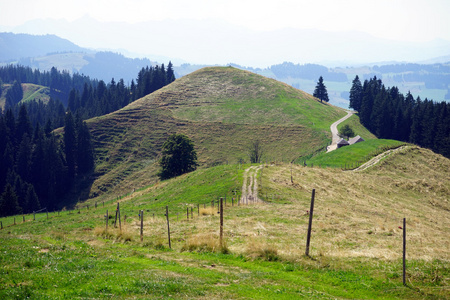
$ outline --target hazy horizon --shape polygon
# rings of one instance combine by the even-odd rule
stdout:
[[[353,0],[335,1],[330,0],[308,1],[212,1],[194,0],[187,3],[183,1],[145,1],[139,0],[125,1],[76,1],[32,0],[10,1],[0,0],[0,31],[34,34],[54,34],[85,48],[116,50],[128,56],[141,57],[166,57],[173,60],[195,64],[220,64],[235,63],[250,67],[265,67],[287,61],[298,63],[319,63],[327,65],[346,65],[392,61],[419,62],[450,55],[450,20],[446,17],[450,11],[450,1],[357,1]]]

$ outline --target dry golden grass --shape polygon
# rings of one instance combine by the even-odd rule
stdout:
[[[216,215],[217,213],[217,208],[209,207],[205,207],[207,208],[200,208],[200,215],[203,216],[212,215]]]
[[[105,227],[95,227],[94,229],[94,233],[96,236],[100,236],[105,238],[123,242],[129,242],[133,241],[135,237],[133,233],[128,231],[125,227],[121,230],[118,228],[108,228],[108,230],[107,231]]]
[[[297,165],[292,167],[293,184],[291,180],[291,166],[283,164],[265,166],[259,193],[271,200],[271,195],[280,195],[271,203],[260,203],[252,205],[226,206],[224,212],[224,235],[229,251],[254,258],[304,261],[304,257],[310,205],[311,190],[316,188],[316,193],[310,255],[328,260],[344,258],[373,258],[387,260],[396,260],[402,257],[402,220],[406,217],[407,237],[407,259],[437,260],[450,261],[450,223],[449,212],[450,178],[450,160],[419,147],[410,147],[388,157],[374,166],[362,172],[343,171],[334,169],[308,168]],[[171,217],[172,248],[176,250],[203,251],[218,251],[219,217],[215,208],[200,208],[200,216],[194,215],[194,219],[187,220],[181,217],[179,221]],[[167,224],[165,218],[161,216],[156,218],[146,217],[144,224],[144,243],[167,246]],[[139,241],[139,221],[129,218],[127,228],[134,240]]]
[[[219,237],[212,233],[199,233],[189,237],[186,242],[181,249],[181,251],[193,251],[204,252],[202,251],[210,252],[214,252],[229,253],[225,239],[222,243],[222,246],[220,243]]]

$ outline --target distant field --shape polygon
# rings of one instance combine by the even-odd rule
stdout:
[[[49,102],[50,96],[50,89],[47,87],[42,86],[33,84],[27,84],[29,83],[25,84],[22,84],[23,91],[24,93],[22,101],[24,102],[36,100],[36,101],[40,100],[45,103]]]

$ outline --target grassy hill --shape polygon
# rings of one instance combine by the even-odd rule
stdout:
[[[91,196],[100,195],[107,191],[122,194],[132,189],[147,185],[155,181],[157,157],[164,142],[171,133],[184,133],[192,139],[198,154],[199,162],[202,167],[236,162],[241,159],[248,161],[247,148],[252,141],[259,140],[264,144],[266,154],[264,159],[268,161],[291,161],[324,148],[331,140],[329,129],[330,124],[346,114],[343,110],[318,101],[310,95],[279,82],[245,71],[229,67],[213,67],[202,69],[181,78],[169,85],[141,99],[114,113],[87,121],[97,150],[97,159],[96,178],[91,187]]]
[[[27,83],[23,83],[25,84],[22,84],[23,93],[23,97],[22,101],[26,101],[39,100],[43,101],[45,104],[50,98],[50,91],[48,87]],[[7,91],[8,91],[11,85],[9,84],[4,84],[3,86],[3,90],[0,99],[0,107],[3,108],[5,104]]]
[[[103,203],[98,199],[91,199],[78,210],[36,215],[36,221],[27,215],[25,224],[18,215],[15,226],[13,217],[0,219],[4,227],[0,232],[1,244],[0,295],[1,299],[24,298],[100,298],[249,299],[312,299],[448,299],[450,247],[448,237],[450,233],[449,214],[450,160],[419,147],[407,147],[365,171],[359,172],[305,167],[280,163],[266,166],[257,176],[260,196],[268,203],[231,206],[230,199],[241,186],[246,165],[223,165],[197,171],[138,190],[120,199],[122,232],[113,226],[114,218],[109,219],[109,229],[105,231],[105,211],[114,217],[117,199]],[[224,234],[228,251],[221,251],[218,245],[219,223],[217,208],[208,210],[211,200],[227,196],[224,218]],[[314,187],[316,195],[310,257],[304,255],[310,196]],[[402,218],[407,218],[407,287],[402,286]],[[166,223],[164,214],[166,204],[169,208],[172,248],[168,248]],[[139,237],[139,210],[144,210],[144,232],[142,243]],[[193,207],[193,217],[187,220],[186,209]]]

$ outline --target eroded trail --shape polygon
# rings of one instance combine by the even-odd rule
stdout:
[[[367,169],[368,168],[373,166],[378,163],[383,159],[388,156],[404,149],[409,146],[401,146],[401,147],[393,149],[388,150],[374,157],[359,167],[353,170],[354,171],[362,171]]]
[[[242,190],[241,195],[241,203],[252,203],[263,202],[258,196],[258,172],[262,169],[262,165],[258,166],[252,166],[245,170],[244,174]]]

